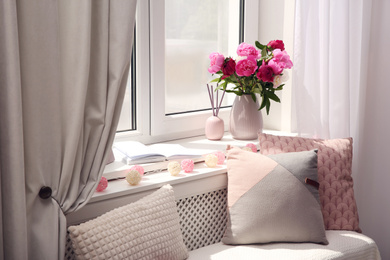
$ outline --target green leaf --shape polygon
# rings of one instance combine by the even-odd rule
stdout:
[[[260,57],[265,59],[267,56],[267,50],[265,47],[263,50],[262,48],[261,55],[263,57]]]
[[[232,83],[231,79],[228,77],[223,80],[228,83]]]
[[[261,94],[261,90],[257,87],[253,89],[253,93]]]
[[[236,91],[241,89],[242,88],[238,85],[236,85],[232,88],[235,90],[236,90]]]
[[[220,78],[216,78],[212,80],[211,79],[210,83],[217,82],[221,81],[220,80]]]
[[[256,97],[254,93],[251,93],[252,100],[255,102],[256,102]]]
[[[269,82],[265,82],[264,87],[265,85],[265,88],[269,89],[273,89],[273,83]]]
[[[270,102],[269,99],[267,99],[266,108],[267,115],[269,115],[270,106]]]
[[[267,94],[268,97],[272,100],[276,102],[280,103],[280,100],[278,96],[271,91],[270,90]]]
[[[222,89],[226,90],[227,86],[227,82],[225,81],[220,85],[222,88]]]
[[[266,105],[266,100],[268,99],[265,95],[263,96],[262,97],[262,102],[259,109],[257,110],[259,110],[263,109]]]
[[[255,43],[256,47],[260,49],[264,49],[266,46],[261,44],[259,41],[255,41]]]
[[[217,85],[217,88],[216,86],[215,91],[217,90],[221,90],[222,89],[223,91],[223,84],[219,84],[221,85]]]

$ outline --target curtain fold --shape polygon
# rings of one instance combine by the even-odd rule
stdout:
[[[0,30],[1,34],[0,41],[0,201],[1,205],[0,218],[0,259],[27,259],[28,255],[28,249],[22,245],[27,245],[27,223],[25,189],[25,171],[24,156],[23,133],[23,123],[22,118],[18,116],[22,114],[21,80],[20,75],[18,31],[16,2],[6,0],[0,2]]]
[[[339,1],[325,0],[316,1],[306,0],[296,0],[296,10],[294,42],[294,60],[293,81],[294,89],[292,99],[292,131],[298,133],[302,136],[329,138],[338,138],[357,135],[355,126],[361,118],[359,112],[364,108],[364,102],[360,99],[366,90],[367,63],[369,51],[367,47],[369,44],[371,12],[371,1],[367,0],[352,1],[348,0]]]
[[[52,1],[48,0],[34,1],[23,0],[19,1],[4,0],[1,4],[1,35],[7,35],[1,39],[0,51],[1,57],[0,69],[1,97],[0,111],[1,170],[1,234],[4,259],[63,259],[66,234],[66,214],[74,211],[83,206],[93,194],[102,174],[107,156],[113,141],[125,90],[129,67],[135,17],[136,0],[94,1]],[[7,224],[15,221],[14,227]],[[20,257],[12,257],[20,253]]]

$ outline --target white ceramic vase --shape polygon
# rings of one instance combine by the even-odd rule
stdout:
[[[255,103],[250,95],[244,95],[240,96],[236,96],[235,100],[232,107],[230,115],[230,133],[234,139],[243,140],[252,140],[258,138],[258,133],[262,131],[263,127],[263,123],[262,112],[257,109],[260,107],[258,100]]]

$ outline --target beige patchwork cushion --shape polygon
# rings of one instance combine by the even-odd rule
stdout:
[[[106,213],[101,216],[89,221],[76,226],[71,226],[68,228],[74,251],[77,259],[180,259],[184,259],[188,257],[188,252],[183,242],[182,234],[180,230],[179,219],[173,190],[170,185],[166,185],[155,192],[134,203],[118,208]]]

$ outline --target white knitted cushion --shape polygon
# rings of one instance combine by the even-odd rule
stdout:
[[[76,226],[71,226],[68,228],[77,260],[78,259],[184,259],[188,257],[187,249],[184,245],[179,223],[179,217],[174,196],[172,186],[166,185],[155,192],[135,202],[108,212],[94,219]]]

